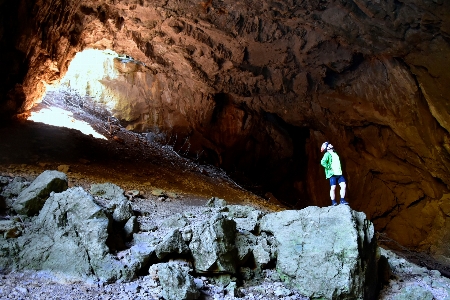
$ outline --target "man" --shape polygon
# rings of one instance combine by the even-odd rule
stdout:
[[[327,142],[322,144],[321,151],[325,153],[321,161],[321,164],[325,169],[326,178],[330,180],[330,187],[331,185],[330,194],[332,206],[336,206],[337,204],[335,197],[336,184],[338,183],[340,186],[340,194],[341,198],[340,200],[340,204],[348,205],[348,203],[345,199],[346,182],[344,177],[342,174],[342,170],[339,156],[334,150],[333,146]]]

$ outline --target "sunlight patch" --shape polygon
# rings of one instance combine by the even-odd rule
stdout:
[[[28,120],[54,126],[63,127],[74,129],[78,130],[87,135],[91,135],[96,138],[104,139],[107,140],[104,136],[98,133],[86,122],[74,119],[72,113],[63,109],[55,107],[51,107],[49,108],[44,108],[36,112],[32,112]]]

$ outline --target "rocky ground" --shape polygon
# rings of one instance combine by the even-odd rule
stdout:
[[[88,190],[93,183],[112,182],[126,191],[138,190],[140,194],[133,199],[133,210],[140,212],[140,222],[157,223],[165,217],[180,212],[189,212],[201,218],[198,212],[198,207],[204,205],[210,197],[220,197],[231,203],[250,205],[264,211],[275,211],[287,208],[274,199],[264,199],[244,189],[230,178],[220,169],[181,157],[169,144],[159,144],[149,140],[146,135],[127,132],[122,127],[99,120],[94,124],[99,128],[105,128],[108,140],[99,140],[89,136],[85,136],[74,130],[53,127],[31,122],[19,122],[0,129],[3,144],[0,148],[0,175],[12,177],[21,176],[30,181],[45,170],[58,169],[68,175],[69,187],[80,186]],[[142,276],[129,283],[74,282],[60,275],[43,272],[13,272],[0,275],[0,299],[161,299],[161,288],[150,275]],[[386,282],[379,299],[450,299],[450,281],[438,271],[420,267],[389,251],[382,251],[388,259],[392,272],[385,275]],[[242,299],[304,299],[301,295],[283,285],[271,270],[266,270],[262,279],[255,281],[244,282],[234,295]],[[223,288],[220,283],[204,277],[198,277],[195,282],[202,292],[201,299],[233,299]]]

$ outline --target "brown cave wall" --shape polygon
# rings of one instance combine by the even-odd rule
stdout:
[[[446,231],[450,225],[448,217],[450,146],[449,142],[450,46],[450,3],[443,1],[369,1],[363,0],[317,1],[163,1],[125,0],[95,1],[23,1],[16,4],[0,1],[0,23],[1,65],[4,70],[0,100],[3,112],[25,112],[43,91],[43,84],[56,80],[66,72],[69,63],[76,52],[86,48],[107,49],[131,55],[140,66],[117,64],[123,75],[118,81],[103,81],[123,102],[115,112],[130,129],[145,131],[158,128],[171,138],[177,135],[177,150],[194,156],[202,153],[205,160],[223,167],[240,179],[248,178],[264,186],[264,190],[299,208],[309,205],[329,205],[328,185],[320,165],[320,145],[325,139],[333,143],[341,156],[348,181],[348,198],[353,208],[364,211],[374,221],[377,228],[406,246],[430,249],[435,253],[450,256]],[[125,102],[130,91],[135,92],[134,102]]]

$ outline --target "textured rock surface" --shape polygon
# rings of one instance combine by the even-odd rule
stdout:
[[[450,93],[450,48],[448,40],[450,33],[450,2],[441,0],[373,1],[368,0],[249,1],[170,1],[104,0],[100,1],[40,0],[35,2],[0,2],[0,65],[2,70],[0,92],[1,112],[8,114],[26,111],[43,91],[44,82],[53,82],[67,71],[69,62],[77,52],[85,48],[108,49],[134,57],[129,62],[115,60],[118,77],[105,78],[102,83],[117,100],[116,115],[129,123],[130,128],[142,130],[156,127],[168,135],[189,136],[190,152],[202,153],[204,159],[257,180],[278,198],[303,207],[312,204],[320,206],[328,205],[327,183],[318,164],[319,159],[318,146],[325,140],[330,140],[342,156],[349,185],[349,199],[355,209],[364,211],[377,228],[407,246],[413,246],[447,255],[445,234],[449,225],[448,215],[442,212],[449,194],[450,110],[447,97]],[[179,138],[176,147],[182,147],[184,138]],[[123,102],[129,94],[132,103]]]
[[[176,263],[162,263],[164,264],[157,264],[158,276],[163,290],[162,294],[164,299],[173,300],[183,299],[190,300],[196,299],[200,296],[200,292],[197,290],[196,285],[192,276],[188,274],[189,269]]]
[[[236,223],[232,220],[226,218],[219,214],[214,215],[208,220],[194,226],[192,230],[193,234],[189,247],[193,256],[195,271],[199,273],[229,273],[234,274],[236,271],[236,266],[237,250],[235,245],[236,227]]]
[[[70,189],[62,193],[53,194],[46,202],[40,213],[27,233],[17,239],[19,251],[16,264],[19,269],[50,270],[57,273],[62,273],[69,277],[86,279],[90,277],[100,278],[105,281],[130,280],[135,274],[128,271],[125,266],[112,257],[106,244],[108,233],[109,219],[100,206],[94,203],[92,196],[79,187]]]
[[[156,248],[156,256],[160,259],[164,259],[167,255],[172,254],[183,254],[185,255],[189,253],[189,248],[183,239],[181,232],[176,229],[166,235],[160,244]]]
[[[16,201],[12,204],[13,208],[17,213],[30,216],[38,214],[45,203],[45,202],[52,192],[61,192],[67,189],[68,186],[67,175],[61,172],[47,170],[38,176],[27,188],[20,192]]]
[[[376,296],[377,282],[373,275],[377,273],[375,261],[376,257],[377,245],[373,225],[366,219],[364,214],[353,211],[347,206],[339,205],[340,206],[327,208],[309,207],[299,211],[286,211],[264,215],[261,221],[261,230],[273,234],[278,243],[276,267],[281,277],[286,283],[295,288],[302,294],[312,298],[341,299],[372,299]]]

